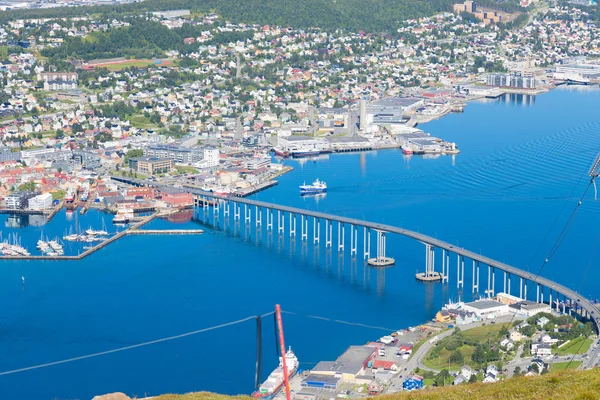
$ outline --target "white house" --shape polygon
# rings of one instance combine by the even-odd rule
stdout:
[[[462,366],[459,372],[459,375],[463,376],[467,381],[470,380],[471,376],[473,375],[473,371],[470,366],[466,365]]]
[[[544,328],[545,325],[551,321],[547,318],[548,317],[543,316],[536,321],[537,325],[538,325],[542,328]]]
[[[500,342],[500,346],[505,347],[508,351],[512,350],[513,347],[514,349],[514,344],[512,340],[507,338],[503,338]]]

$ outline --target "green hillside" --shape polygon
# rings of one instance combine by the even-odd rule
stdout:
[[[0,16],[0,22],[17,18],[34,18],[69,17],[78,15],[123,13],[178,9],[188,9],[200,13],[218,13],[228,21],[262,24],[275,24],[283,26],[306,27],[320,27],[328,29],[343,29],[386,32],[395,30],[398,21],[430,15],[440,11],[450,11],[454,0],[278,0],[147,0],[142,2],[116,6],[105,6],[22,10],[3,13]]]

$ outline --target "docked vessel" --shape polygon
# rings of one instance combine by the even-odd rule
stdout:
[[[65,201],[69,203],[74,201],[75,194],[75,190],[71,187],[67,190],[67,192],[65,196]]]
[[[320,150],[310,149],[295,149],[290,152],[293,157],[307,157],[319,155],[321,152]]]
[[[109,235],[107,234],[109,233],[104,230],[95,230],[91,228],[90,228],[86,230],[85,233],[90,236],[104,236]]]
[[[122,213],[124,214],[117,214],[113,219],[113,224],[125,224],[129,223],[130,219],[130,214],[126,213]]]
[[[273,150],[276,156],[284,157],[288,157],[290,156],[290,152],[286,151],[279,147],[275,147]]]
[[[413,150],[412,147],[407,146],[403,146],[402,149],[402,153],[406,155],[411,155],[413,154]]]
[[[89,192],[87,190],[81,195],[80,200],[84,202],[88,200],[89,196]]]
[[[302,194],[306,194],[323,193],[327,191],[327,186],[325,182],[321,181],[317,178],[313,183],[312,185],[306,185],[306,183],[300,186],[301,195]]]
[[[282,357],[279,357],[279,366],[274,370],[271,373],[268,377],[252,395],[253,398],[267,399],[268,400],[274,398],[284,385],[284,378],[283,361]],[[297,373],[299,362],[290,346],[285,355],[285,362],[288,373],[288,379],[292,377]]]

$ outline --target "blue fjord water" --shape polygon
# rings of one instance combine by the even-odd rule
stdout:
[[[271,311],[275,302],[294,314],[284,314],[286,341],[294,347],[305,369],[320,360],[335,359],[349,344],[360,344],[386,334],[387,330],[416,325],[432,317],[447,298],[470,298],[470,263],[466,267],[467,288],[462,294],[456,291],[456,260],[451,258],[450,285],[416,283],[414,273],[424,267],[424,246],[392,235],[388,240],[388,253],[397,260],[395,267],[377,271],[364,266],[361,256],[363,241],[359,231],[359,258],[351,259],[348,246],[344,255],[295,240],[283,239],[220,220],[218,229],[212,229],[202,212],[197,212],[198,221],[181,223],[180,228],[204,226],[207,232],[200,236],[165,236],[127,237],[79,262],[0,261],[0,372],[91,354],[188,332]],[[333,155],[315,160],[285,160],[295,171],[282,177],[278,186],[253,196],[257,199],[396,225],[419,231],[536,273],[588,184],[587,172],[600,146],[599,89],[569,87],[534,97],[518,96],[469,104],[463,114],[450,115],[421,127],[433,135],[457,143],[463,153],[455,157],[405,157],[397,150]],[[161,343],[62,364],[0,376],[0,399],[87,399],[113,390],[138,395],[207,390],[228,393],[249,393],[254,388],[255,322],[249,322]],[[594,202],[592,190],[587,193],[565,240],[541,273],[593,298],[600,297],[597,287],[599,254],[593,251],[599,235],[600,202]],[[0,221],[4,239],[14,234],[32,251],[39,236],[61,236],[74,226],[99,228],[111,218],[95,211],[68,220],[63,210],[48,225],[12,228],[5,215]],[[263,320],[264,376],[276,365],[272,318]],[[330,190],[324,198],[300,198],[297,186],[317,178],[327,181]],[[159,219],[148,226],[158,229],[174,226]],[[363,325],[352,325],[307,317],[319,316]],[[496,277],[496,290],[502,290],[502,277]],[[70,244],[70,254],[82,249]],[[482,269],[482,288],[487,279]],[[513,292],[519,288],[513,280]]]

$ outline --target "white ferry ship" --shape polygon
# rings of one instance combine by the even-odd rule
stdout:
[[[280,391],[284,384],[283,361],[282,357],[279,357],[279,366],[274,370],[271,373],[265,381],[260,385],[259,389],[252,393],[252,397],[269,400],[273,398]],[[299,362],[290,346],[285,355],[286,366],[288,373],[288,379],[290,379],[297,373]]]

